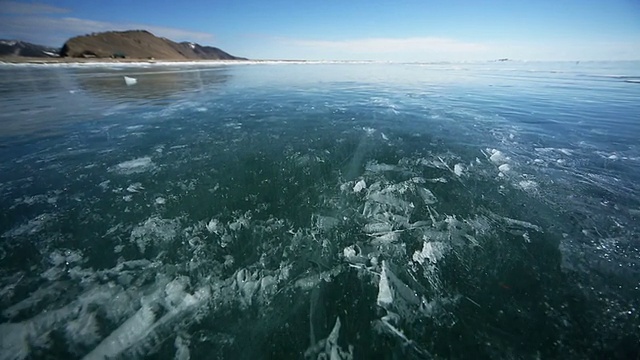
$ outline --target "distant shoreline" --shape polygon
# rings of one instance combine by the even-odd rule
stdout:
[[[10,57],[0,57],[0,63],[23,64],[69,64],[80,63],[84,64],[99,63],[147,63],[151,64],[156,63],[180,63],[191,62],[195,63],[210,62],[230,63],[248,61],[261,61],[259,60],[226,60],[204,59],[155,59],[117,58],[87,58],[65,57],[50,57],[52,58],[34,57],[8,56]]]
[[[0,66],[5,65],[15,65],[54,66],[58,65],[63,66],[67,65],[72,66],[76,65],[81,66],[128,65],[134,66],[147,65],[156,65],[160,66],[173,65],[240,65],[263,64],[369,64],[385,64],[394,62],[382,61],[350,60],[302,60],[280,59],[262,59],[230,60],[202,59],[142,59],[128,58],[124,59],[106,58],[72,58],[68,57],[52,58],[26,57],[0,57]]]
[[[155,59],[133,58],[92,58],[58,57],[45,58],[41,57],[0,56],[0,65],[84,65],[88,66],[95,65],[195,65],[273,64],[385,64],[432,65],[462,65],[500,63],[515,64],[532,63],[576,63],[576,61],[568,60],[557,61],[549,60],[546,61],[542,60],[530,61],[524,60],[512,60],[508,62],[498,62],[494,60],[474,61],[438,61],[430,62],[412,61],[404,62],[373,60],[304,60],[282,59],[254,59],[232,60],[204,59]],[[616,60],[580,61],[577,63],[633,63],[640,62],[640,60]]]
[[[235,65],[246,64],[295,63],[369,63],[374,61],[344,61],[322,60],[301,60],[279,59],[259,59],[229,60],[205,59],[147,59],[127,58],[123,59],[109,58],[84,58],[64,57],[52,58],[30,57],[22,57],[13,56],[9,57],[0,57],[0,65],[84,65],[88,66],[95,65],[170,65]]]

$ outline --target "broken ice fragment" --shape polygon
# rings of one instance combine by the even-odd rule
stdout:
[[[357,193],[366,188],[366,182],[362,179],[356,183],[353,189],[353,191]]]
[[[137,79],[135,78],[124,76],[124,79],[127,86],[135,85],[137,83]]]

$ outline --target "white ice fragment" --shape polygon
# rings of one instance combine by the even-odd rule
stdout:
[[[166,203],[166,199],[162,197],[158,197],[155,199],[155,203],[158,205],[162,205]]]
[[[170,282],[165,286],[165,299],[168,306],[174,308],[180,305],[185,299],[185,295],[187,295],[185,291],[186,279],[182,278],[177,278]]]
[[[464,170],[464,166],[461,164],[459,163],[454,165],[454,171],[455,175],[459,177],[462,176]]]
[[[437,178],[427,179],[426,181],[433,183],[447,183],[448,181],[447,179],[443,177],[441,177]]]
[[[503,164],[498,167],[498,170],[503,173],[509,172],[511,169],[509,165],[507,164]]]
[[[129,185],[126,190],[131,193],[137,193],[144,189],[144,188],[141,183],[137,182]]]
[[[75,343],[87,346],[96,344],[100,339],[99,324],[94,313],[84,314],[84,313],[76,319],[70,321],[65,324],[64,329],[67,339],[71,340]]]
[[[507,224],[513,226],[518,226],[524,228],[530,229],[538,232],[542,232],[542,228],[540,226],[524,221],[510,218],[506,217],[501,217],[502,220]]]
[[[85,360],[114,358],[143,338],[152,326],[156,319],[156,316],[151,306],[147,304],[143,304],[141,308],[133,316],[123,323],[120,327],[115,330],[88,354],[84,358]]]
[[[364,179],[362,179],[356,183],[353,189],[353,191],[357,193],[361,191],[367,187],[366,183]]]
[[[491,149],[491,151],[492,155],[490,156],[489,160],[495,164],[503,164],[507,162],[508,158],[500,151],[495,149]]]
[[[352,245],[343,249],[343,256],[348,259],[351,258],[355,257],[357,254],[354,245]]]
[[[277,288],[277,280],[274,276],[268,275],[263,277],[260,281],[260,285],[259,286],[261,290],[262,295],[268,294],[270,293],[274,293]]]
[[[130,240],[138,245],[141,252],[145,252],[146,247],[150,244],[159,245],[165,245],[172,241],[176,236],[178,232],[179,222],[178,220],[163,219],[156,216],[152,216],[145,221],[137,226],[131,231]]]
[[[529,180],[523,180],[518,183],[518,186],[523,190],[527,191],[531,191],[537,189],[538,185],[535,181]]]
[[[339,317],[337,317],[334,326],[326,339],[323,339],[314,344],[312,343],[310,347],[305,351],[304,356],[305,359],[316,359],[339,360],[353,360],[353,351],[354,349],[352,345],[348,345],[348,351],[341,348],[338,343],[338,339],[340,334],[341,324]]]
[[[385,308],[389,306],[393,303],[393,295],[388,276],[386,263],[384,260],[382,263],[382,271],[380,276],[380,280],[378,286],[379,286],[377,298],[377,302],[378,306]]]
[[[327,343],[328,342],[333,345],[337,345],[337,341],[339,336],[339,333],[341,326],[340,318],[338,317],[337,316],[335,324],[332,330],[327,339]]]
[[[400,233],[391,231],[379,236],[377,236],[370,242],[374,245],[383,245],[392,243],[396,242],[399,238],[400,237]]]
[[[172,327],[174,323],[185,320],[186,315],[204,304],[210,297],[210,291],[208,287],[201,287],[192,294],[186,293],[181,303],[169,310],[158,319],[156,302],[160,299],[160,293],[156,292],[148,297],[143,298],[141,308],[131,317],[116,329],[88,354],[83,359],[90,359],[127,358],[132,356],[124,356],[129,352],[139,352],[140,348],[148,347],[156,342],[162,336],[159,332]]]
[[[449,247],[444,243],[440,242],[427,241],[426,238],[423,243],[423,247],[421,251],[416,251],[413,255],[412,260],[423,265],[426,260],[433,264],[437,263],[441,259],[443,258],[445,254]]]
[[[373,172],[381,172],[394,171],[398,170],[398,167],[394,165],[388,164],[381,164],[374,162],[370,162],[366,165],[365,169],[368,171]]]
[[[329,360],[349,360],[353,359],[353,346],[349,345],[349,350],[348,352],[341,349],[338,344],[338,339],[341,326],[340,318],[337,316],[335,324],[331,332],[326,340],[325,354],[329,353]],[[317,358],[321,358],[320,356]]]
[[[242,215],[236,219],[228,224],[230,230],[235,231],[237,231],[243,228],[248,228],[249,226],[249,222],[250,218],[248,218],[244,215]]]
[[[437,199],[433,193],[429,190],[424,188],[418,188],[419,195],[421,196],[423,200],[427,205],[431,205],[436,203]]]
[[[402,316],[411,316],[415,315],[415,311],[418,311],[417,307],[420,303],[420,299],[414,290],[397,277],[389,267],[387,262],[383,259],[382,264],[382,269],[378,286],[377,305],[387,310],[396,312]]]
[[[337,218],[329,216],[318,215],[314,215],[315,220],[314,222],[316,227],[320,230],[329,230],[333,228],[339,224],[339,220]]]
[[[365,225],[364,227],[364,231],[368,233],[384,233],[392,231],[392,227],[389,223],[385,223],[381,222],[379,223],[370,223]]]
[[[387,136],[383,133],[381,133],[381,136],[383,140],[387,141],[389,140]]]
[[[119,173],[127,175],[127,174],[131,174],[144,172],[150,170],[154,168],[154,164],[152,161],[151,157],[142,157],[131,160],[122,162],[111,168],[110,170]]]
[[[403,332],[391,324],[387,318],[386,320],[387,315],[381,319],[379,323],[383,326],[385,327],[382,329],[398,337],[404,341],[407,344],[410,340],[405,336]]]
[[[124,79],[127,86],[135,85],[137,83],[137,79],[135,78],[124,76]]]
[[[215,233],[217,234],[222,230],[220,222],[216,219],[213,219],[209,221],[206,226],[207,230],[211,233]]]
[[[257,278],[256,274],[252,274],[249,270],[245,269],[241,269],[236,275],[236,283],[241,296],[241,300],[243,305],[247,306],[251,305],[254,295],[260,286],[260,282]]]
[[[184,339],[182,336],[178,335],[174,341],[174,345],[176,349],[175,359],[178,360],[190,360],[190,351],[188,346],[189,344],[189,340]]]

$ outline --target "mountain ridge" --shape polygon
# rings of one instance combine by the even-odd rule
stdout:
[[[191,42],[183,42],[179,43],[166,38],[156,36],[145,30],[128,30],[126,31],[114,31],[95,33],[74,37],[66,41],[59,54],[64,57],[108,58],[154,59],[161,60],[246,60],[246,58],[236,57],[216,47],[204,46]]]
[[[51,58],[59,56],[59,49],[18,40],[14,40],[0,39],[0,57],[44,57]]]
[[[200,45],[194,42],[177,42],[163,37],[159,37],[146,30],[128,30],[126,31],[111,31],[94,33],[73,37],[67,40],[61,48],[57,48],[34,44],[17,40],[0,40],[0,57],[9,59],[34,58],[88,59],[167,60],[177,61],[184,60],[247,60],[246,58],[234,56],[216,47]]]

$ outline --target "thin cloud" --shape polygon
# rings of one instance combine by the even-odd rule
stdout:
[[[384,53],[434,51],[438,51],[450,53],[455,52],[460,52],[464,53],[473,52],[479,52],[488,50],[488,46],[483,44],[463,42],[452,39],[433,37],[411,37],[407,38],[369,38],[346,40],[331,41],[323,40],[289,40],[290,44],[294,46],[337,51],[348,51],[356,53]]]
[[[69,17],[56,19],[49,18],[49,26],[70,29],[74,29],[78,34],[85,33],[107,31],[118,31],[138,29],[148,30],[155,35],[179,41],[185,40],[202,41],[208,41],[213,40],[214,36],[210,33],[198,32],[174,28],[134,23],[117,23],[105,22]]]
[[[45,4],[35,3],[24,3],[13,1],[0,1],[0,14],[58,14],[67,13],[71,10],[64,8],[58,7]]]
[[[296,58],[315,59],[358,60],[407,61],[441,61],[490,59],[495,57],[493,46],[483,43],[467,42],[449,38],[435,37],[407,37],[405,38],[367,38],[336,40],[320,40],[285,38],[273,39],[282,53],[290,54]]]

